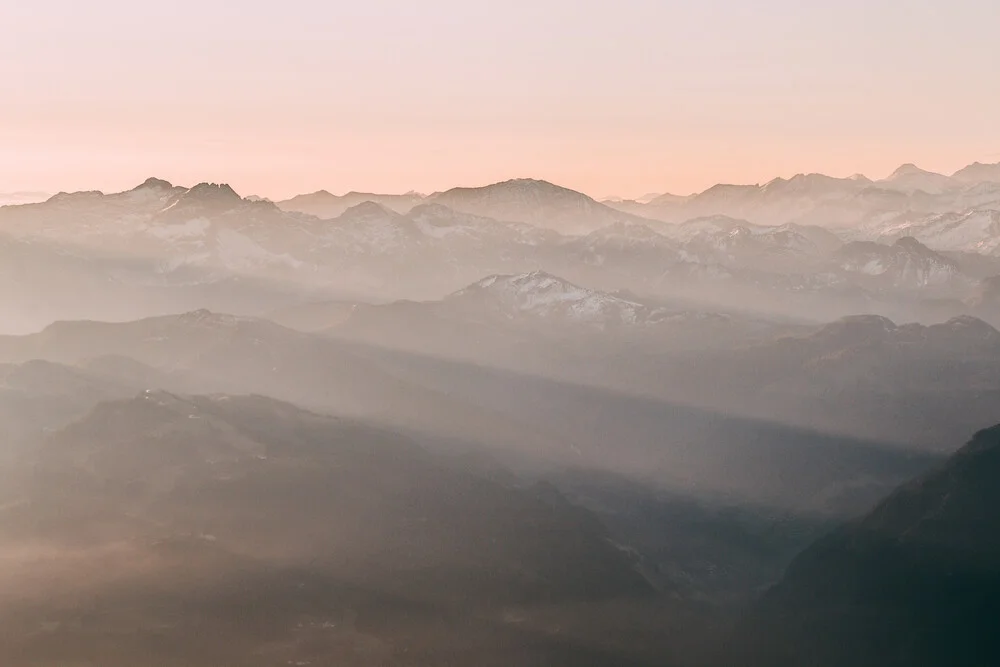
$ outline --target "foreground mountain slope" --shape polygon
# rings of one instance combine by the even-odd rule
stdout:
[[[1000,614],[1000,484],[1000,426],[982,431],[939,468],[897,490],[865,517],[846,525],[810,547],[793,562],[781,583],[771,590],[751,616],[740,640],[742,664],[775,667],[807,665],[817,667],[852,665],[860,667],[974,667],[1000,663],[1000,639],[995,630]]]
[[[624,646],[626,624],[599,639],[584,632],[592,606],[651,611],[650,588],[588,513],[571,507],[552,487],[527,485],[498,469],[471,468],[454,460],[433,456],[401,436],[360,423],[321,416],[264,397],[188,397],[150,390],[132,399],[101,404],[84,419],[52,435],[26,454],[14,483],[4,487],[1,511],[4,596],[0,606],[5,632],[0,654],[5,664],[159,665],[398,664],[632,664],[644,649]]]

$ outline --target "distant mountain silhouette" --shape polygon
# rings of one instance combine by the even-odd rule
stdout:
[[[926,171],[911,163],[902,165],[898,168],[888,177],[880,182],[883,186],[909,192],[920,191],[930,194],[939,194],[948,190],[956,188],[959,184],[951,178],[942,174]]]
[[[985,164],[976,162],[961,169],[953,174],[952,178],[963,183],[973,184],[987,182],[1000,183],[1000,163]]]
[[[619,222],[634,221],[643,222],[640,217],[619,211],[599,202],[584,194],[540,180],[530,179],[515,179],[478,188],[456,188],[430,196],[430,200],[460,211],[507,221],[521,222],[551,228],[564,233],[587,232]]]
[[[409,193],[400,195],[351,192],[340,196],[332,194],[324,189],[310,194],[299,195],[287,200],[277,202],[278,207],[287,211],[303,213],[326,219],[337,217],[350,208],[366,202],[371,202],[379,204],[398,213],[405,213],[424,200],[424,196],[417,193]]]

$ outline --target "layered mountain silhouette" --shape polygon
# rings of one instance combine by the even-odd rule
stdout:
[[[948,176],[906,164],[884,179],[803,174],[759,184],[720,184],[693,195],[602,201],[546,181],[525,178],[425,195],[316,192],[276,203],[215,182],[182,187],[154,177],[123,193],[74,192],[0,209],[0,589],[0,664],[177,667],[307,665],[705,665],[690,649],[719,646],[739,617],[726,665],[771,666],[993,664],[998,647],[990,635],[1000,556],[993,532],[1000,405],[1000,181],[997,166],[976,163]]]
[[[995,205],[1000,199],[1000,190],[997,186],[997,166],[975,163],[949,176],[923,170],[912,164],[902,165],[887,178],[875,181],[860,175],[847,178],[835,178],[820,174],[799,174],[789,179],[777,178],[765,184],[719,184],[689,197],[665,196],[645,203],[608,201],[608,204],[637,215],[673,222],[680,222],[694,218],[721,215],[748,220],[756,224],[776,225],[791,222],[844,228],[868,222],[875,224],[886,215],[908,211],[926,214],[957,213],[982,204]]]
[[[491,274],[515,275],[539,269],[608,292],[625,289],[648,297],[702,300],[726,306],[756,302],[761,312],[823,319],[872,310],[890,316],[926,319],[937,313],[961,314],[981,279],[1000,273],[994,252],[1000,244],[995,217],[1000,185],[988,180],[968,182],[990,171],[982,164],[940,194],[889,188],[885,182],[807,174],[754,186],[720,185],[692,197],[654,199],[646,212],[616,210],[581,193],[538,180],[520,179],[478,188],[459,188],[431,195],[314,195],[335,200],[336,208],[306,214],[292,205],[239,196],[229,185],[203,183],[187,189],[153,177],[124,193],[61,193],[42,203],[4,208],[0,213],[0,243],[41,258],[8,265],[9,283],[36,281],[37,266],[46,265],[53,294],[64,294],[73,283],[87,286],[101,318],[119,318],[121,310],[144,314],[204,306],[256,315],[275,310],[282,295],[306,291],[305,297],[362,301],[439,298]],[[883,271],[873,278],[874,259],[838,261],[837,252],[846,242],[865,241],[887,246],[909,236],[936,252],[974,256],[974,262],[959,258],[954,277],[939,281],[940,271]],[[80,317],[71,304],[24,304],[12,289],[11,319],[25,322],[23,328],[44,326],[47,309]],[[927,177],[909,167],[898,170],[898,178]],[[897,252],[871,247],[869,256]],[[944,299],[947,307],[924,302]]]

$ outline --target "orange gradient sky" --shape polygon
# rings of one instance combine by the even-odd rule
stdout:
[[[152,174],[184,185],[206,180],[228,182],[243,194],[283,197],[314,190],[427,191],[521,177],[543,178],[599,196],[638,196],[650,191],[688,193],[718,182],[759,182],[804,171],[882,177],[904,161],[948,173],[972,161],[1000,161],[1000,3],[995,0],[842,0],[834,3],[781,0],[618,0],[460,0],[333,2],[173,2],[39,1],[6,3],[0,10],[0,192],[27,190],[127,189]]]

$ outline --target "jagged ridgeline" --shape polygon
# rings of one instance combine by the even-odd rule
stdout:
[[[436,299],[492,274],[516,275],[541,269],[583,286],[663,298],[687,298],[717,306],[823,319],[872,310],[895,319],[934,319],[968,312],[994,319],[995,303],[982,299],[988,279],[1000,273],[996,259],[1000,241],[1000,181],[996,166],[976,163],[949,177],[905,165],[887,179],[835,178],[812,173],[755,185],[719,185],[691,197],[660,196],[645,203],[612,200],[600,202],[582,193],[539,180],[517,179],[476,188],[457,188],[433,194],[315,193],[277,202],[257,197],[242,197],[226,184],[201,183],[187,189],[153,177],[129,191],[60,193],[43,202],[0,208],[0,247],[9,293],[4,294],[11,328],[33,330],[52,320],[82,317],[117,319],[204,307],[243,314],[262,314],[293,301],[325,299],[361,300]],[[50,285],[51,302],[26,301],[18,284]],[[70,288],[86,298],[68,299]]]

